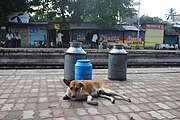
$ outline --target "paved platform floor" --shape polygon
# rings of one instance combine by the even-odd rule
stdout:
[[[108,80],[107,75],[108,72],[107,69],[93,69],[93,78],[101,80],[112,86],[115,91],[120,92],[124,91],[128,97],[130,97],[132,101],[131,103],[121,100],[116,100],[116,104],[113,104],[108,100],[102,98],[98,98],[94,99],[94,100],[99,102],[99,106],[93,106],[89,105],[84,101],[79,102],[77,101],[70,101],[60,100],[65,91],[66,87],[62,81],[63,77],[63,69],[44,69],[22,70],[0,70],[0,119],[5,120],[18,120],[22,119],[35,120],[130,120],[130,118],[136,120],[180,120],[180,68],[128,68],[127,77],[127,81],[118,81]]]

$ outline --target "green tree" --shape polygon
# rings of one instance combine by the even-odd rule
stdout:
[[[5,0],[0,0],[0,24],[4,24],[8,22],[8,17],[11,12],[17,12],[24,11],[22,12],[26,11],[31,12],[35,11],[33,9],[34,6],[38,6],[40,5],[40,1],[42,0],[9,0],[3,1]]]
[[[68,10],[70,1],[68,0],[44,0],[42,1],[41,1],[39,6],[37,7],[35,12],[34,13],[31,18],[31,21],[48,21],[46,22],[53,21],[66,22],[68,19],[69,14],[66,14],[70,12]]]
[[[31,16],[30,22],[31,21],[48,21],[52,19],[53,19],[54,16],[56,16],[56,14],[54,14],[53,18],[52,16],[53,12],[49,11],[51,10],[51,6],[49,5],[51,5],[51,1],[49,0],[41,0],[43,1],[39,1],[39,3],[37,7],[33,10],[34,13],[33,14],[35,15]],[[33,5],[32,8],[34,7]]]
[[[53,20],[57,20],[65,22],[89,22],[96,23],[100,25],[112,25],[117,23],[119,17],[123,18],[131,16],[135,13],[135,11],[133,7],[133,0],[86,0],[51,0],[51,3],[50,2],[49,0],[43,0],[45,1],[40,4],[44,7],[39,7],[38,11],[36,13],[33,17],[32,20],[40,20],[42,21],[46,19],[46,21]],[[56,16],[52,17],[51,15],[50,19],[48,18],[49,14]],[[54,13],[52,14],[52,12],[55,12],[58,14],[54,15],[56,14]],[[49,3],[49,4],[47,4],[44,3]],[[50,6],[48,5],[52,4]]]
[[[140,17],[140,24],[151,23],[164,23],[164,22],[161,18],[157,17],[150,17],[146,15],[144,15]]]
[[[5,0],[7,1],[0,0],[0,23],[3,24],[8,20],[8,17],[9,13],[13,11],[14,12],[16,12],[22,10],[26,10],[26,7],[25,0],[15,0],[17,1],[13,0]]]
[[[133,7],[133,0],[8,0],[5,2],[1,0],[0,5],[0,11],[2,14],[0,15],[1,21],[0,22],[3,23],[3,21],[2,20],[7,21],[7,17],[9,13],[13,12],[24,11],[33,12],[31,19],[33,21],[57,21],[57,20],[61,22],[90,22],[97,23],[100,25],[112,25],[117,23],[118,19],[119,18],[123,19],[123,18],[131,16],[135,13],[135,11]],[[6,17],[6,19],[3,18]]]
[[[166,14],[166,18],[167,16],[166,20],[169,20],[170,17],[173,22],[174,20],[174,15],[176,15],[178,13],[174,11],[176,10],[172,8],[170,9],[168,14]]]
[[[71,1],[69,5],[69,9],[70,19],[71,22],[86,22],[84,21],[86,16],[87,16],[87,13],[89,9],[88,8],[90,5],[90,1],[88,0],[69,0]],[[95,0],[92,0],[92,4],[94,1]]]
[[[73,2],[70,3],[72,3],[70,7],[72,19],[72,21],[77,22],[82,22],[80,21],[87,22],[91,22],[96,23],[103,26],[104,25],[113,25],[117,23],[118,19],[118,17],[121,17],[122,19],[126,17],[132,16],[136,12],[134,8],[133,7],[133,1],[131,0],[77,0]]]

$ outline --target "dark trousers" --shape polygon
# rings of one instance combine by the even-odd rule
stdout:
[[[12,40],[12,47],[15,48],[16,46],[16,39],[12,39],[11,42]]]
[[[97,48],[97,44],[94,42],[91,43],[91,48]]]
[[[63,43],[61,42],[57,42],[59,43],[55,46],[58,48],[63,48]]]
[[[6,47],[8,48],[12,48],[13,47],[12,42],[12,40],[6,40]]]
[[[19,40],[16,40],[16,47],[20,48],[21,46],[21,40],[17,39]]]

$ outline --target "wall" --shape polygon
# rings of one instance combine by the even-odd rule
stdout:
[[[28,27],[26,26],[22,27],[24,26],[15,27],[17,26],[12,26],[11,28],[11,32],[12,32],[14,36],[16,30],[21,36],[21,46],[24,47],[28,47]]]
[[[163,44],[164,29],[164,24],[158,23],[148,23],[143,26],[146,30],[145,37],[145,46],[147,47],[152,46],[150,47],[155,47],[155,44]]]
[[[132,46],[130,47],[134,47],[138,45],[138,46],[143,47],[144,47],[144,39],[145,33],[141,31],[139,33],[139,40],[138,38],[137,31],[124,31],[124,43],[128,43]]]
[[[145,46],[150,46],[154,47],[156,43],[157,44],[163,44],[163,37],[164,31],[163,30],[149,29],[145,29],[147,30],[145,36]]]
[[[33,47],[38,47],[39,41],[46,42],[47,44],[47,31],[46,27],[41,27],[35,26],[37,27],[33,26],[35,27],[29,27],[28,40],[28,44]]]
[[[47,23],[41,22],[43,23],[39,22],[31,22],[33,23],[26,24],[12,23],[8,23],[8,28],[6,29],[10,29],[13,34],[15,34],[15,31],[18,31],[21,36],[22,39],[21,44],[22,47],[26,47],[25,48],[34,46],[33,42],[36,40],[47,40],[48,36],[47,31],[48,27],[47,29]],[[32,32],[36,32],[37,33],[32,33]]]
[[[117,31],[113,30],[115,31],[111,30],[103,30],[99,32],[99,37],[100,41],[107,42],[119,42],[123,43],[123,31],[121,31],[115,30]]]

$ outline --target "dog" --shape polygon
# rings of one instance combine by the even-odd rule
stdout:
[[[131,102],[131,100],[123,94],[119,94],[113,91],[111,87],[103,82],[98,80],[69,80],[63,79],[64,82],[67,86],[67,90],[65,94],[62,98],[64,100],[69,100],[67,99],[76,100],[87,100],[87,104],[94,105],[98,105],[98,102],[94,101],[93,102],[93,97],[102,97],[108,99],[113,103],[115,103],[115,98],[118,99],[123,99],[129,102]]]

